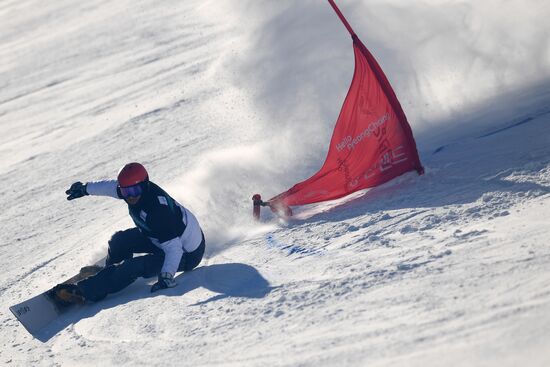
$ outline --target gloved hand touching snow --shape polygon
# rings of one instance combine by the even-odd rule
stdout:
[[[165,272],[158,274],[158,281],[153,285],[151,289],[151,293],[155,292],[162,289],[171,288],[176,286],[177,285],[174,279],[172,274]]]
[[[82,197],[88,195],[89,195],[86,190],[86,184],[81,183],[83,182],[78,181],[78,182],[73,183],[70,188],[66,191],[67,196],[68,194],[67,200],[71,200]]]

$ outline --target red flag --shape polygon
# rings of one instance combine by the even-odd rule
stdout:
[[[356,191],[377,186],[411,170],[415,170],[420,174],[424,173],[422,168],[410,126],[393,90],[379,65],[351,28],[332,0],[329,1],[352,36],[355,59],[355,69],[353,79],[333,132],[327,157],[321,169],[310,178],[297,184],[287,191],[269,200],[268,204],[273,208],[314,203],[339,198]]]

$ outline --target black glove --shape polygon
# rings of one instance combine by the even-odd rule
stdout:
[[[67,196],[68,194],[67,200],[71,200],[82,197],[88,195],[89,195],[86,190],[86,185],[81,182],[76,182],[71,185],[71,186],[66,192]]]
[[[164,273],[160,273],[158,276],[158,280],[151,288],[151,293],[155,292],[162,289],[171,288],[176,286],[177,285],[174,279],[172,274],[165,272]]]

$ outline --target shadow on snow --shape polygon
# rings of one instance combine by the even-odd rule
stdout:
[[[91,317],[103,310],[108,309],[140,299],[162,296],[181,296],[191,291],[202,287],[217,294],[203,301],[198,302],[190,306],[196,306],[231,297],[250,298],[262,298],[269,294],[273,288],[265,278],[252,266],[239,263],[231,263],[227,264],[216,264],[199,267],[190,272],[181,274],[176,277],[179,284],[174,288],[152,293],[148,292],[150,288],[146,279],[140,279],[116,294],[108,295],[106,299],[70,310],[65,314],[61,315],[58,319],[38,333],[35,337],[40,341],[45,342],[70,325],[76,323],[82,319]]]

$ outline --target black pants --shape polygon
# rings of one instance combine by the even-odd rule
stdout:
[[[154,244],[136,228],[132,228],[114,233],[109,243],[108,255],[105,268],[95,275],[82,281],[77,284],[87,300],[96,301],[103,299],[107,294],[118,292],[132,283],[139,277],[147,278],[159,275],[164,261],[164,252]],[[201,261],[205,250],[205,240],[203,235],[201,245],[195,251],[188,253],[184,252],[177,271],[189,271],[195,268]],[[147,254],[142,256],[133,257],[134,253]]]

